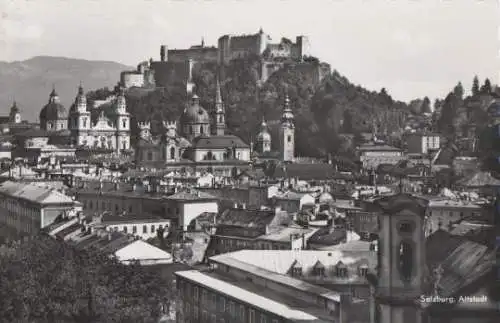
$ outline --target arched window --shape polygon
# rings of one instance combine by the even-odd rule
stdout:
[[[399,264],[400,274],[403,281],[408,282],[411,280],[413,272],[413,244],[408,241],[401,241],[399,249]]]
[[[287,138],[287,142],[291,142],[292,140],[292,139],[291,135],[288,135]]]
[[[49,129],[52,129],[53,127],[53,123],[52,122],[48,122],[47,126],[48,124],[47,128]]]
[[[200,126],[200,134],[203,135],[204,133],[204,131],[203,126]]]
[[[214,157],[212,152],[210,150],[207,154],[207,160],[212,160],[213,158]]]
[[[171,160],[175,159],[175,147],[171,147],[170,150],[170,159],[173,159]]]
[[[193,134],[194,132],[193,126],[191,126],[189,127],[190,131],[190,134]]]

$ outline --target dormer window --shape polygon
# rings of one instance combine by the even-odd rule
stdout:
[[[358,268],[359,276],[362,277],[366,277],[368,272],[368,266],[366,265],[362,265]]]
[[[323,264],[318,260],[314,266],[313,269],[313,274],[318,277],[324,277],[325,275],[325,268]]]
[[[292,266],[291,269],[291,273],[293,277],[298,277],[302,276],[302,264],[296,260]]]
[[[346,278],[348,275],[346,264],[345,266],[340,260],[336,266],[336,271],[335,269],[336,275],[337,277],[342,278]]]

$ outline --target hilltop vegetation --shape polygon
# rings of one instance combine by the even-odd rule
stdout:
[[[249,143],[255,136],[263,117],[273,126],[281,117],[285,88],[288,93],[296,120],[297,155],[323,157],[329,153],[348,154],[352,152],[341,133],[354,134],[371,130],[375,122],[378,129],[385,128],[389,132],[398,130],[405,115],[409,113],[408,107],[405,103],[394,101],[384,88],[379,92],[368,91],[360,86],[350,83],[348,79],[336,71],[329,75],[316,87],[308,74],[300,71],[291,64],[271,75],[267,81],[259,86],[258,58],[248,58],[233,61],[229,67],[225,69],[221,81],[222,94],[226,107],[226,117],[229,130]],[[161,120],[177,120],[184,108],[187,99],[183,83],[174,85],[141,95],[132,90],[127,93],[128,110],[134,115],[133,125],[138,121],[151,120],[153,133],[161,130]],[[216,82],[217,68],[214,64],[206,64],[194,71],[193,79],[202,104],[209,112],[213,111]],[[95,92],[89,93],[89,97],[96,98]],[[317,60],[311,59],[309,64],[317,64]],[[133,136],[137,136],[137,129],[133,128]]]

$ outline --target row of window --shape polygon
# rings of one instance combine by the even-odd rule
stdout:
[[[157,226],[153,225],[149,226],[150,230],[148,233],[148,225],[143,225],[142,228],[142,233],[145,234],[152,233],[152,234],[156,233],[157,228],[155,227]],[[132,232],[133,234],[137,234],[138,230],[137,226],[135,225],[133,226],[132,227]],[[123,226],[122,227],[122,232],[127,233],[128,233],[128,227],[129,226],[125,225]],[[165,226],[161,225],[158,226],[159,231],[160,230],[164,228],[166,229],[169,227],[168,224],[165,224]],[[119,226],[114,226],[112,230],[116,232],[119,231]]]
[[[347,268],[343,266],[336,266],[334,272],[335,276],[339,278],[346,278],[350,275],[349,274],[348,268]],[[326,275],[325,268],[323,267],[315,267],[312,271],[312,275],[319,277],[325,277]],[[291,271],[290,272],[293,277],[300,277],[303,275],[303,271],[302,267],[293,267]],[[368,272],[368,267],[364,266],[360,266],[358,269],[358,275],[365,278]]]
[[[279,319],[270,317],[264,313],[258,313],[255,309],[249,308],[232,300],[216,294],[198,286],[190,284],[189,282],[182,280],[178,280],[178,287],[185,300],[192,300],[194,304],[192,308],[190,303],[186,301],[184,304],[184,313],[186,317],[186,323],[192,317],[198,323],[201,315],[201,322],[224,322],[224,316],[228,315],[230,318],[239,322],[244,322],[248,319],[248,323],[279,323]]]
[[[85,210],[86,209],[100,211],[111,211],[112,209],[112,203],[110,202],[106,203],[105,201],[101,201],[100,205],[99,206],[99,202],[90,200],[89,201],[85,200],[83,202]],[[119,204],[114,204],[114,211],[117,213],[121,211],[126,211],[123,209],[121,209]],[[125,210],[129,213],[133,213],[133,206],[129,205],[127,210]]]

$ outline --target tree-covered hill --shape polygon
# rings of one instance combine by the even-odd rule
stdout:
[[[221,90],[226,109],[226,117],[229,130],[249,142],[255,137],[261,121],[264,116],[272,128],[276,128],[281,115],[285,92],[288,93],[296,121],[297,155],[323,157],[330,153],[349,153],[349,149],[342,141],[340,133],[349,133],[353,134],[365,131],[372,131],[373,127],[389,132],[398,130],[409,110],[405,103],[394,101],[384,89],[379,92],[370,91],[352,83],[336,71],[329,75],[317,86],[309,73],[293,64],[287,64],[281,69],[270,76],[266,82],[260,85],[259,78],[260,63],[257,57],[235,60],[221,72],[214,64],[205,64],[195,70],[193,78],[201,103],[209,112],[213,112],[216,83],[216,75],[220,75]],[[166,88],[157,89],[151,93],[132,89],[127,94],[128,109],[134,117],[133,123],[151,120],[153,132],[161,131],[162,120],[177,120],[182,112],[187,101],[185,85],[175,84]],[[89,94],[90,99],[101,98],[94,92]],[[308,64],[318,64],[317,60],[312,60]],[[133,136],[137,136],[137,129],[133,128]],[[273,147],[277,142],[274,136]]]

